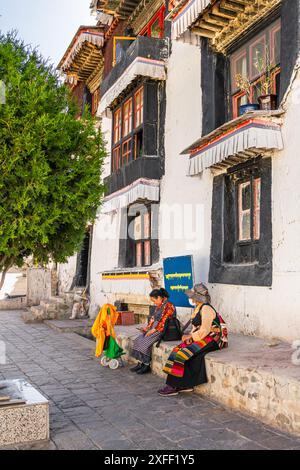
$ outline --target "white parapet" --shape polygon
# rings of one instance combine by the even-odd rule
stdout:
[[[10,399],[6,401],[0,400],[0,447],[49,440],[49,403],[46,398],[42,395],[31,385],[23,380],[9,380],[0,382],[0,397],[6,397]]]

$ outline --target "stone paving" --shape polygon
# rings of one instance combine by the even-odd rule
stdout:
[[[0,366],[0,379],[25,378],[40,390],[50,401],[50,425],[51,441],[47,443],[18,447],[23,449],[116,450],[182,450],[205,449],[300,449],[300,439],[272,429],[252,419],[231,411],[223,406],[192,394],[166,398],[158,396],[156,392],[162,382],[159,378],[150,374],[141,377],[129,372],[128,366],[114,371],[101,367],[94,355],[94,343],[73,333],[58,333],[43,324],[25,325],[21,318],[21,312],[0,312],[0,340],[5,341],[7,349],[7,363]]]

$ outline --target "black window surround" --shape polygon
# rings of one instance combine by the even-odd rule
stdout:
[[[121,107],[130,99],[134,100],[135,94],[142,86],[144,90],[143,111],[143,121],[141,125],[134,129],[134,108],[132,114],[132,129],[130,133],[122,138],[116,143],[114,143],[114,136],[112,132],[111,149],[112,147],[111,170],[111,175],[105,178],[104,182],[106,186],[106,195],[111,194],[129,185],[140,178],[160,179],[164,173],[164,159],[165,155],[164,142],[164,130],[166,103],[165,90],[165,83],[153,80],[144,78],[135,83],[127,94],[122,97],[119,102],[112,111],[114,112]],[[127,162],[114,172],[113,170],[113,151],[120,146],[120,152],[124,142],[128,141],[130,138],[130,154]],[[139,152],[135,159],[135,138],[140,148]],[[112,119],[112,131],[114,128],[114,119]],[[120,157],[122,160],[122,153]]]
[[[158,225],[159,211],[159,203],[136,203],[122,210],[121,219],[121,229],[119,247],[119,259],[118,264],[119,268],[138,268],[147,267],[159,261]],[[133,236],[133,229],[134,219],[140,215],[144,216],[146,213],[150,215],[150,236],[145,237],[142,229],[142,238],[139,240],[135,240]],[[137,266],[136,259],[136,244],[142,241],[150,241],[150,263],[145,264],[145,258],[143,253],[141,266]]]
[[[271,196],[272,158],[259,158],[230,169],[227,173],[215,176],[213,184],[212,219],[212,234],[210,263],[209,282],[214,283],[254,286],[272,286],[272,219]],[[238,242],[238,218],[236,210],[237,205],[236,196],[236,184],[242,180],[238,177],[240,172],[244,173],[244,180],[259,177],[261,181],[260,226],[260,239],[243,242]],[[236,174],[237,180],[233,176]]]
[[[229,49],[226,57],[222,54],[214,52],[210,46],[207,39],[201,37],[201,65],[202,87],[202,106],[203,112],[202,135],[205,136],[226,122],[232,120],[233,116],[231,102],[231,80],[230,73],[229,56],[245,44],[261,31],[268,27],[276,20],[281,19],[281,63],[279,103],[284,95],[289,84],[290,80],[297,57],[300,39],[300,24],[299,20],[300,12],[300,5],[298,0],[282,0],[281,5],[270,15],[258,24],[254,26],[250,32],[242,37]]]
[[[111,168],[111,172],[114,173],[114,151],[120,147],[120,167],[124,166],[123,159],[124,161],[124,143],[130,140],[130,154],[127,163],[144,155],[143,134],[144,136],[144,120],[147,114],[145,111],[144,101],[147,90],[146,84],[142,83],[137,86],[120,101],[117,107],[115,107],[113,111],[112,128],[112,140],[111,145],[112,151]],[[136,107],[135,98],[140,89],[143,97],[143,108],[142,123],[136,127],[135,126]],[[131,99],[131,131],[124,136],[124,105]],[[120,114],[120,139],[115,142],[115,126],[116,114],[119,110]],[[139,141],[139,148],[135,147]]]

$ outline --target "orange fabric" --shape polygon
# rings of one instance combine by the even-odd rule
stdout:
[[[103,351],[105,340],[107,336],[112,336],[113,338],[117,337],[113,326],[116,324],[119,314],[117,311],[115,306],[110,304],[105,304],[101,308],[97,317],[91,329],[91,333],[96,339],[96,347],[95,356],[100,357]]]
[[[155,329],[160,332],[162,333],[163,332],[166,320],[171,317],[174,313],[175,311],[175,307],[171,302],[167,302],[164,308],[161,319],[158,323]]]

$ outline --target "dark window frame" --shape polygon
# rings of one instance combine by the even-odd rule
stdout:
[[[134,242],[134,249],[135,253],[134,257],[135,261],[135,267],[146,267],[151,266],[152,262],[152,249],[151,244],[152,238],[151,240],[152,221],[151,206],[146,206],[147,208],[147,212],[145,213],[142,212],[137,214],[133,219],[133,220],[137,218],[137,217],[141,217],[141,238],[139,239],[135,239]],[[145,259],[145,244],[150,241],[150,262],[146,264]],[[144,219],[146,214],[150,218],[149,225],[149,234],[147,238],[145,235],[145,228],[144,223],[145,223]],[[139,266],[137,263],[137,245],[141,245],[141,263]]]
[[[135,87],[130,93],[126,95],[113,111],[112,128],[112,142],[111,140],[112,155],[114,154],[114,150],[120,145],[120,164],[116,170],[115,165],[111,164],[111,172],[113,173],[118,170],[124,166],[123,159],[123,145],[126,141],[130,140],[130,156],[126,164],[135,159],[140,155],[136,155],[135,148],[136,136],[143,134],[144,125],[145,117],[145,82]],[[135,94],[141,89],[143,89],[143,99],[142,120],[141,124],[135,128]],[[125,135],[123,130],[124,106],[129,100],[132,100],[131,119],[131,131]],[[120,110],[120,120],[121,124],[120,135],[120,139],[115,143],[115,114]],[[141,147],[143,148],[143,143]],[[143,142],[143,135],[142,140]]]
[[[214,283],[255,286],[272,286],[272,189],[272,158],[266,158],[259,158],[237,166],[214,178],[213,189],[212,216],[212,234],[210,262],[209,282]],[[236,243],[237,239],[236,185],[240,178],[233,182],[231,180],[235,172],[252,170],[254,176],[261,176],[260,233],[260,239],[251,243],[243,242]],[[244,261],[245,252],[239,253],[239,249],[245,248],[247,256],[251,256],[250,261]],[[233,210],[227,209],[233,206]]]
[[[253,101],[255,94],[255,88],[265,75],[265,73],[260,75],[252,76],[251,68],[252,64],[251,61],[252,57],[251,53],[251,49],[261,38],[265,37],[265,45],[268,46],[271,54],[270,61],[272,61],[273,55],[275,60],[275,51],[272,46],[272,39],[274,35],[274,31],[279,29],[281,32],[281,19],[280,15],[275,19],[269,20],[268,23],[259,28],[247,41],[240,44],[240,40],[235,44],[234,48],[228,55],[228,61],[229,71],[228,75],[229,81],[227,85],[229,91],[231,108],[229,114],[234,118],[238,117],[238,100],[241,98],[246,97],[246,93],[233,86],[233,76],[234,72],[233,68],[239,56],[246,58],[247,68],[247,76],[250,80],[251,84],[251,100]],[[274,64],[271,74],[272,77],[271,92],[279,95],[280,91],[276,89],[276,78],[279,73],[280,75],[281,69],[280,62]],[[281,47],[279,52],[281,57]]]
[[[136,269],[148,267],[159,261],[158,223],[159,217],[159,203],[151,203],[135,203],[123,209],[121,215],[121,227],[119,249],[119,259],[118,264],[119,268],[132,268]],[[147,213],[150,214],[150,226],[149,237],[145,237],[143,240],[144,243],[150,241],[150,264],[145,264],[144,253],[144,249],[142,252],[142,265],[137,267],[136,258],[136,245],[141,240],[135,240],[130,237],[128,233],[130,224],[134,224],[134,220],[141,212],[145,212],[145,208],[147,209]],[[136,211],[134,215],[129,215],[132,210]],[[144,230],[144,224],[141,229]],[[142,237],[144,233],[142,232]]]
[[[201,67],[202,107],[203,111],[202,126],[202,136],[207,135],[225,123],[231,121],[234,117],[231,95],[231,83],[230,62],[229,57],[236,52],[259,33],[270,26],[277,20],[281,19],[281,27],[280,66],[279,103],[283,96],[288,84],[287,75],[291,75],[291,70],[285,70],[287,59],[285,56],[285,50],[287,46],[286,34],[287,24],[291,19],[288,15],[292,16],[292,9],[289,9],[287,4],[281,4],[272,13],[255,25],[249,32],[237,39],[234,43],[228,50],[226,56],[213,50],[207,38],[201,38]],[[274,82],[279,71],[277,68],[274,72]],[[299,42],[295,37],[293,47],[296,48],[295,44]],[[290,60],[295,61],[296,51]],[[296,23],[296,17],[292,20]]]

